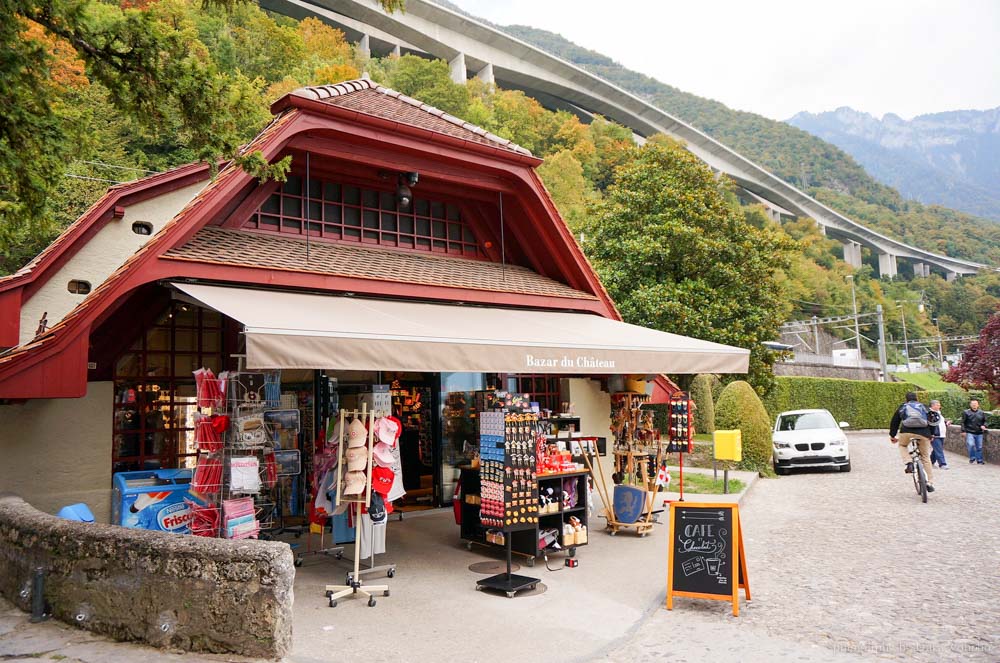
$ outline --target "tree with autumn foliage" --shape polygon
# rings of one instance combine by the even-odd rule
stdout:
[[[989,390],[991,403],[1000,402],[1000,311],[991,317],[981,331],[978,340],[964,349],[961,360],[944,376],[944,380],[960,385],[965,388],[984,389]]]
[[[784,297],[776,276],[789,265],[788,254],[794,245],[784,234],[770,228],[757,228],[747,222],[741,210],[726,200],[726,182],[717,180],[711,169],[674,141],[655,139],[636,151],[635,158],[616,169],[613,182],[584,227],[586,237],[583,247],[627,323],[750,349],[749,381],[761,395],[768,391],[773,381],[771,366],[776,356],[761,344],[774,339],[783,320]]]

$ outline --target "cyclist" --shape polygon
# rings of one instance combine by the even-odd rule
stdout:
[[[910,474],[914,472],[914,467],[908,450],[908,446],[911,440],[916,440],[920,455],[927,477],[927,492],[934,492],[932,470],[930,458],[931,440],[933,433],[931,424],[936,422],[938,415],[929,411],[924,405],[917,400],[916,392],[907,392],[906,397],[906,402],[895,411],[890,424],[890,437],[891,443],[898,444],[901,455],[905,464],[905,473]]]

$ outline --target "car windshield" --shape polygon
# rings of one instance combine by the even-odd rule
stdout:
[[[779,422],[778,431],[806,430],[836,428],[838,427],[831,414],[825,411],[819,412],[811,412],[790,414],[782,415]]]

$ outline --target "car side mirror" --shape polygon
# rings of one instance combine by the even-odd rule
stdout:
[[[850,427],[850,424],[847,422],[842,421],[838,424],[840,428],[845,429]]]

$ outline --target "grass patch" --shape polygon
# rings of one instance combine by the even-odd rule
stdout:
[[[919,373],[903,372],[893,373],[894,377],[902,381],[911,383],[925,390],[932,391],[938,390],[961,391],[961,387],[955,384],[946,382],[942,379],[941,375],[933,371]]]
[[[711,475],[696,473],[685,473],[684,478],[684,490],[685,494],[689,493],[696,494],[714,494],[719,495],[723,494],[723,482],[721,472],[718,480],[714,480]],[[730,478],[728,483],[730,493],[738,493],[742,491],[745,486],[743,482],[738,479]],[[675,480],[671,482],[670,489],[674,491],[679,490],[679,482],[677,482],[675,476]]]

